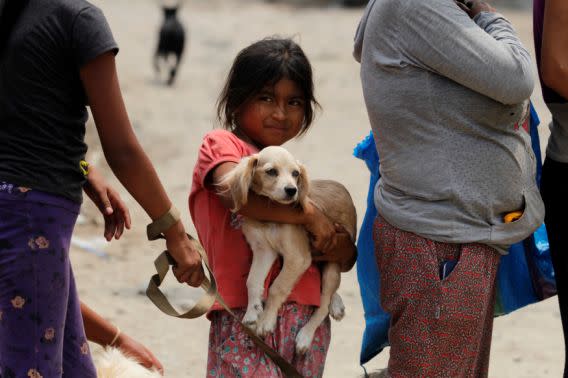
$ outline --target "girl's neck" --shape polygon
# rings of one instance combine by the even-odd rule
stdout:
[[[234,133],[238,138],[251,145],[255,147],[259,150],[261,150],[265,147],[256,142],[240,129],[236,127],[233,131],[233,135]]]

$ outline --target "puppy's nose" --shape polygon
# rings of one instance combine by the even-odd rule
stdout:
[[[297,188],[293,187],[286,187],[285,190],[286,194],[290,197],[292,197],[296,194],[297,190]]]

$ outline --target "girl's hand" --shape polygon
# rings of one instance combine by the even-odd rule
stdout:
[[[476,15],[482,12],[496,12],[495,8],[483,1],[479,0],[455,0],[456,4],[473,19]]]
[[[353,266],[357,257],[357,249],[352,240],[350,235],[342,225],[336,224],[335,227],[336,232],[335,236],[336,240],[336,246],[334,249],[322,254],[317,253],[312,255],[312,261],[319,262],[331,262],[338,263],[341,267],[341,272],[348,272]]]
[[[313,238],[311,243],[314,250],[324,253],[335,249],[337,242],[335,235],[336,233],[335,227],[328,217],[324,215],[321,211],[312,204],[308,202],[308,203],[304,205],[304,212],[306,219],[305,228],[310,233]]]
[[[105,347],[111,344],[121,350],[124,354],[132,357],[145,367],[149,368],[153,368],[157,370],[163,375],[163,366],[151,352],[145,347],[124,333],[119,331],[117,327],[113,325],[90,308],[86,304],[81,302],[81,312],[86,336],[88,340]],[[114,339],[117,332],[120,332],[115,341]]]
[[[183,282],[187,283],[191,286],[196,287],[200,286],[205,277],[200,254],[186,234],[182,223],[179,221],[164,233],[166,240],[167,249],[176,262],[172,270],[179,283]]]
[[[158,371],[162,375],[164,374],[164,370],[162,365],[158,359],[152,354],[152,352],[143,345],[124,333],[121,333],[114,345],[119,349],[126,355],[136,360],[143,366],[149,369],[153,369]]]
[[[99,172],[94,166],[90,166],[86,182],[83,189],[88,196],[102,213],[104,218],[105,224],[104,236],[107,241],[111,241],[113,237],[118,240],[122,236],[125,227],[130,230],[131,224],[131,217],[128,209],[118,193],[110,186]]]

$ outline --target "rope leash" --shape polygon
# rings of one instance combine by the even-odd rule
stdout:
[[[171,304],[167,298],[159,288],[168,272],[170,266],[175,266],[176,262],[172,257],[167,250],[161,253],[154,262],[157,273],[152,276],[149,283],[146,291],[146,295],[161,311],[170,316],[179,318],[190,319],[198,318],[204,314],[209,310],[216,300],[241,326],[245,332],[252,340],[280,369],[285,376],[289,377],[298,378],[302,377],[292,364],[291,364],[256,335],[254,331],[242,323],[241,321],[226,304],[218,292],[215,278],[210,268],[206,253],[198,241],[194,239],[191,235],[187,234],[190,241],[197,250],[201,256],[209,277],[205,277],[201,287],[205,290],[205,294],[199,299],[191,309],[184,313],[179,313]],[[165,239],[163,234],[155,232],[149,228],[147,230],[148,241],[153,241],[159,239]]]

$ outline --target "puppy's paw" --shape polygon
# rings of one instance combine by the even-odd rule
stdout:
[[[265,311],[260,317],[256,324],[256,332],[258,336],[263,337],[275,331],[277,318],[276,316],[267,315]]]
[[[248,307],[246,312],[242,320],[243,324],[247,326],[252,329],[255,329],[257,321],[262,313],[263,309],[262,305],[263,304],[259,303]]]
[[[296,337],[295,342],[296,353],[302,355],[308,352],[312,343],[313,337],[313,333],[308,331],[307,327],[303,327],[298,333]]]
[[[329,307],[329,312],[331,317],[337,321],[338,321],[342,320],[345,315],[345,307],[341,297],[336,293],[334,293],[331,299],[331,301]]]

